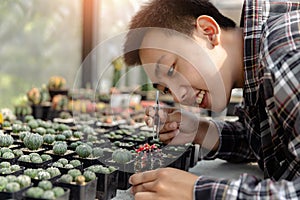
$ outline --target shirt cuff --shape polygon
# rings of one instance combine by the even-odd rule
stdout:
[[[219,139],[219,145],[217,150],[215,151],[209,151],[202,148],[200,149],[200,153],[201,159],[207,159],[209,160],[216,159],[220,151],[222,144],[222,142],[221,131],[224,125],[222,122],[217,121],[210,119],[212,120],[208,120],[210,121],[216,125],[218,131]]]
[[[214,199],[212,200],[224,199],[224,197],[228,188],[229,180],[223,179],[217,179],[200,176],[195,183],[194,188],[193,200]]]

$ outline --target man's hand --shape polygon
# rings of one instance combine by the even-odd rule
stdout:
[[[172,168],[162,168],[156,170],[135,174],[130,177],[129,182],[132,186],[131,191],[135,196],[135,200],[153,200],[157,199],[172,200],[193,200],[193,195],[194,185],[198,177],[190,173],[180,170]]]
[[[213,123],[205,119],[200,117],[199,113],[193,113],[182,109],[170,108],[163,108],[159,111],[160,121],[161,123],[159,140],[166,144],[179,144],[194,143],[202,145],[202,147],[211,150],[217,150],[219,143],[219,137],[218,133],[217,128]],[[146,109],[145,123],[149,126],[153,126],[153,117],[155,114],[154,108],[150,107]]]
[[[160,141],[161,141],[167,144],[183,144],[190,143],[194,142],[195,137],[198,133],[199,123],[200,119],[198,113],[193,113],[179,109],[169,108],[164,108],[159,111],[160,120],[161,124],[160,131]],[[155,113],[154,108],[150,107],[146,110],[146,114],[145,121],[149,126],[153,126],[153,117]]]

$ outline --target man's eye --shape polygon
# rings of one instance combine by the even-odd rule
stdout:
[[[168,76],[172,76],[174,73],[175,69],[175,65],[172,65],[169,69],[167,73]]]
[[[170,94],[170,92],[169,88],[165,87],[164,88],[161,92],[161,93],[165,95],[166,94]]]

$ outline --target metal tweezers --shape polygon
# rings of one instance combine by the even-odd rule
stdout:
[[[159,91],[156,91],[156,96],[154,109],[155,111],[154,120],[153,129],[153,137],[155,136],[154,132],[155,134],[156,132],[156,139],[159,139],[160,124],[159,109],[160,111],[159,98]]]

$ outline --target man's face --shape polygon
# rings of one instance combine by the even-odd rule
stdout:
[[[230,94],[230,89],[225,89],[225,87],[222,75],[219,71],[221,64],[213,58],[218,55],[213,55],[206,46],[205,42],[200,41],[196,41],[191,38],[184,37],[183,35],[167,35],[158,30],[154,30],[146,34],[142,43],[139,54],[144,68],[149,78],[158,89],[165,92],[170,92],[174,98],[175,101],[181,104],[191,106],[196,106],[218,112],[223,110],[229,102]]]

